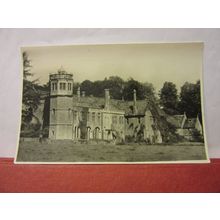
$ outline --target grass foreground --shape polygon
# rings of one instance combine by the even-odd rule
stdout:
[[[19,149],[16,162],[75,162],[98,162],[96,163],[105,162],[145,162],[168,161],[206,160],[205,147],[203,143],[186,143],[174,145],[157,145],[135,144],[116,145],[112,144],[86,144],[74,143],[73,141],[63,140],[61,141],[55,141],[40,143],[37,141],[23,141],[19,143]]]

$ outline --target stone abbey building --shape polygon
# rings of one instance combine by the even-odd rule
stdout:
[[[159,124],[153,115],[152,111],[147,100],[136,100],[136,90],[133,91],[133,101],[127,101],[111,99],[109,89],[105,89],[105,94],[103,98],[87,96],[79,87],[75,95],[73,91],[73,75],[63,70],[60,70],[56,73],[50,74],[49,78],[50,82],[49,109],[49,138],[56,140],[62,139],[79,140],[117,140],[121,141],[125,140],[136,141],[145,141],[150,144],[163,142]],[[186,114],[180,115],[167,115],[157,107],[157,111],[159,115],[160,120],[164,118],[176,129],[176,133],[181,136],[190,141],[194,141],[195,131],[199,135],[203,135],[203,131],[202,126],[198,118],[187,118]],[[42,118],[42,112],[39,107],[40,114],[38,118]]]
[[[50,74],[49,78],[50,82],[50,108],[49,131],[49,138],[54,139],[89,140],[93,139],[108,140],[123,140],[126,138],[138,138],[146,141],[150,143],[161,143],[162,140],[160,132],[156,125],[150,110],[148,108],[146,100],[136,100],[136,90],[133,91],[133,101],[127,101],[111,99],[109,90],[105,88],[105,94],[103,98],[94,97],[88,96],[78,88],[77,93],[73,94],[73,75],[63,70],[60,70],[56,73]]]

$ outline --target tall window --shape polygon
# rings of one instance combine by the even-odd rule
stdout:
[[[70,120],[71,119],[72,111],[69,107],[68,112],[68,120]]]
[[[88,112],[87,117],[87,121],[90,121],[90,117],[91,119],[90,114],[92,113]]]
[[[119,119],[119,124],[123,124],[123,116],[120,116]]]
[[[102,123],[101,122],[101,113],[98,113],[98,124]]]
[[[71,88],[71,83],[68,83],[68,89],[70,92]]]
[[[95,112],[92,112],[92,122],[95,122]]]
[[[77,111],[74,111],[74,120],[78,119],[77,118]]]
[[[84,122],[87,118],[87,113],[84,111],[82,111],[82,119]]]
[[[117,116],[112,116],[112,122],[113,124],[117,124]]]

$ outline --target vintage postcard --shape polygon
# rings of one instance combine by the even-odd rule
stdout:
[[[108,163],[203,163],[209,162],[206,143],[203,106],[203,84],[202,80],[203,62],[203,43],[195,42],[193,43],[158,43],[83,45],[46,46],[34,47],[22,47],[21,50],[23,83],[20,136],[15,163],[87,163],[91,164]]]

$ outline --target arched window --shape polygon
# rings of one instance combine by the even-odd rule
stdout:
[[[57,111],[53,108],[52,110],[53,114],[54,115],[55,115],[55,111]]]
[[[96,127],[93,132],[93,135],[94,139],[100,139],[100,128],[98,127]]]

